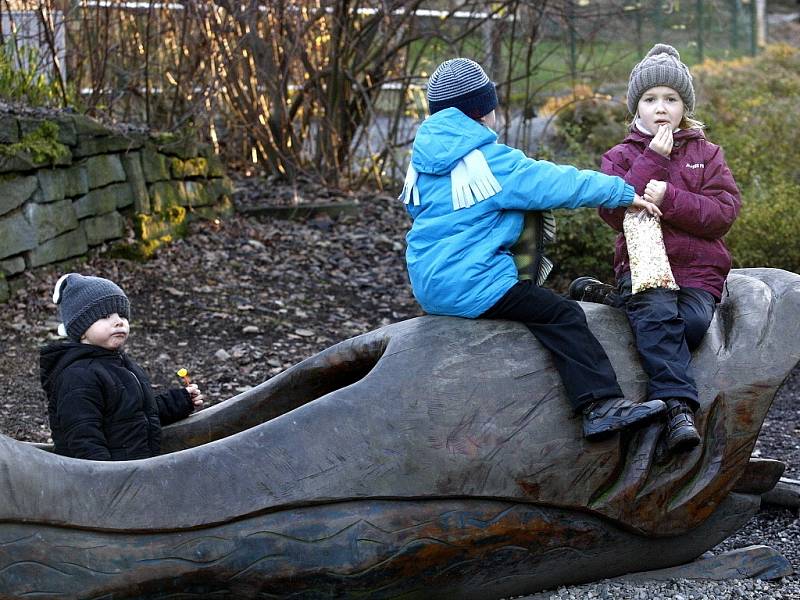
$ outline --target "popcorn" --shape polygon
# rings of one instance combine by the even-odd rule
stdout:
[[[659,218],[644,211],[637,212],[626,212],[624,217],[623,226],[630,262],[632,281],[632,293],[637,293],[648,289],[659,288],[674,290],[680,289],[676,283],[667,257]]]

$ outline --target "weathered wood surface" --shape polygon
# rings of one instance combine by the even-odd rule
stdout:
[[[260,570],[284,550],[258,550],[263,517],[283,518],[299,508],[322,510],[318,527],[326,526],[340,503],[353,503],[370,516],[386,499],[423,506],[433,501],[474,503],[503,502],[539,511],[535,504],[606,523],[609,531],[623,530],[666,547],[712,523],[748,463],[760,426],[778,387],[800,358],[800,276],[782,270],[758,269],[732,273],[727,295],[694,359],[701,406],[698,422],[704,442],[692,452],[676,458],[656,454],[661,425],[596,443],[583,441],[580,420],[571,414],[558,377],[548,356],[523,325],[427,316],[392,325],[336,345],[243,394],[165,429],[163,457],[124,463],[89,462],[63,458],[0,435],[0,548],[16,548],[0,555],[0,593],[20,598],[21,588],[9,588],[9,573],[38,565],[40,575],[73,571],[55,559],[60,542],[103,533],[105,541],[159,536],[175,558],[141,549],[135,562],[123,554],[98,567],[94,553],[73,551],[68,559],[88,582],[107,572],[158,570],[151,560],[195,571],[184,580],[232,591],[248,570]],[[585,304],[590,325],[608,351],[626,395],[643,399],[646,385],[623,313],[607,306]],[[523,521],[503,529],[515,545],[562,537],[559,527],[531,528]],[[215,527],[232,527],[226,552],[237,557],[233,580],[205,568],[206,559],[222,561]],[[508,589],[499,581],[481,596],[529,592],[557,582],[540,574]],[[435,544],[403,565],[403,578],[425,578],[429,555],[443,551]],[[288,576],[300,593],[328,566],[293,565],[297,573]],[[584,573],[607,578],[616,567],[605,557]],[[443,567],[455,589],[477,577]],[[501,552],[478,570],[488,581],[503,561]],[[592,537],[587,556],[600,556],[609,534]],[[342,570],[341,586],[369,567],[362,562]],[[718,542],[708,538],[679,561],[684,563]],[[322,551],[319,556],[349,564],[356,557]],[[46,529],[67,537],[45,543],[39,532]],[[657,566],[632,560],[629,571]],[[90,549],[95,538],[88,538],[75,548]],[[741,525],[728,520],[726,537]],[[197,560],[182,555],[197,545]],[[325,537],[309,524],[313,540]],[[159,588],[151,578],[141,591]],[[453,510],[469,513],[471,505]]]
[[[717,580],[752,578],[767,580],[779,579],[793,574],[793,569],[790,562],[776,550],[764,545],[753,545],[743,548],[736,549],[716,555],[703,556],[689,563],[674,567],[630,574],[615,579],[628,582],[637,583],[649,581],[665,581],[675,579],[694,579]]]
[[[735,484],[732,491],[754,494],[763,494],[773,489],[779,481],[785,470],[786,466],[782,461],[767,458],[751,457]]]
[[[740,527],[758,510],[758,496],[731,494],[707,521],[693,531],[675,538],[651,538],[631,533],[591,514],[527,504],[475,499],[470,500],[358,501],[291,509],[199,530],[139,534],[103,532],[16,524],[0,528],[0,585],[14,598],[104,598],[113,592],[113,598],[224,598],[234,600],[246,598],[382,598],[486,600],[570,584],[583,583],[643,568],[654,568],[687,562]]]
[[[785,478],[781,478],[774,488],[762,494],[762,503],[785,507],[794,510],[800,509],[800,480]]]

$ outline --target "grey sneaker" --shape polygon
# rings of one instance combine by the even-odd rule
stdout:
[[[666,404],[660,400],[652,400],[640,403],[635,403],[623,398],[610,398],[594,402],[583,410],[583,427],[584,437],[589,440],[601,439],[611,434],[634,425],[642,425],[654,419],[666,411]]]
[[[572,281],[568,289],[568,296],[574,300],[606,304],[612,306],[617,306],[619,297],[615,287],[609,284],[606,284],[593,277],[587,276],[582,276]]]

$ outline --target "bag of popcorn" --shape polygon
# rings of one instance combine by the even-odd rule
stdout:
[[[659,218],[644,211],[638,212],[625,212],[623,224],[623,229],[626,240],[631,269],[632,283],[632,293],[637,293],[648,289],[659,288],[674,290],[680,289],[676,283],[667,257]]]

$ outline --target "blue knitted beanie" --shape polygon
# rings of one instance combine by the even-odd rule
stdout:
[[[454,58],[446,61],[439,65],[429,79],[427,87],[427,97],[430,113],[433,114],[446,108],[455,107],[471,118],[478,119],[491,112],[498,104],[495,85],[489,78],[481,66],[474,61],[466,58]]]

